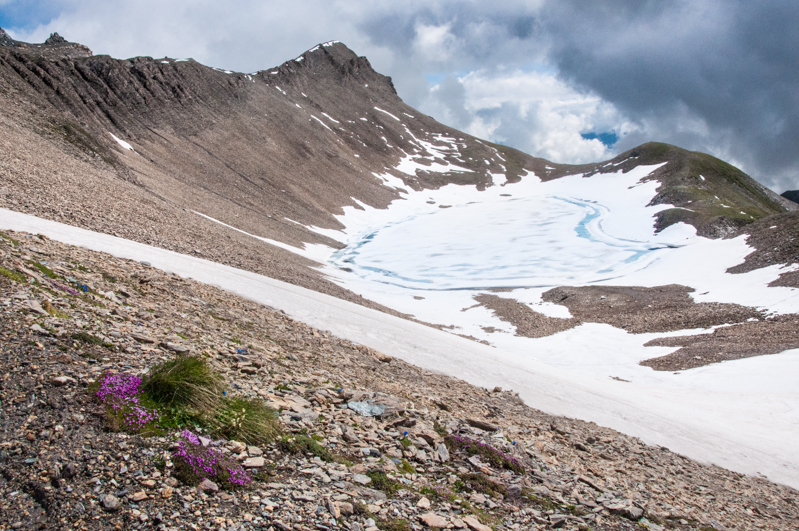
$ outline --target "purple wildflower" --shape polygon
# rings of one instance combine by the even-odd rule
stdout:
[[[251,482],[250,476],[241,465],[232,461],[214,448],[202,446],[198,436],[189,430],[184,429],[176,434],[179,439],[177,446],[172,455],[173,459],[181,474],[189,481],[200,481],[207,478],[219,477],[232,486],[243,487]]]
[[[140,387],[142,383],[142,379],[134,375],[107,374],[101,377],[98,390],[96,394],[102,403],[109,407],[113,412],[123,414],[123,425],[128,431],[135,432],[143,428],[147,425],[158,420],[157,411],[141,406],[139,396],[142,392]]]

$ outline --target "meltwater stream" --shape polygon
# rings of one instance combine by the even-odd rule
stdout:
[[[602,223],[609,210],[600,203],[568,197],[551,195],[516,198],[499,198],[450,206],[432,206],[425,212],[415,212],[403,218],[372,227],[351,238],[347,247],[331,255],[331,264],[367,280],[417,290],[437,290],[536,287],[583,284],[612,279],[646,267],[651,262],[654,251],[665,248],[666,244],[620,238],[605,231]]]

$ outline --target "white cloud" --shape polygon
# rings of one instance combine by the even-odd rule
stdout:
[[[506,72],[475,71],[457,79],[462,88],[462,96],[454,96],[458,88],[444,83],[432,87],[430,97],[423,106],[423,110],[450,123],[455,123],[467,133],[493,141],[506,143],[531,154],[564,163],[581,163],[595,161],[610,157],[614,152],[596,139],[589,140],[582,137],[580,133],[613,131],[620,135],[629,133],[635,127],[620,115],[614,107],[595,95],[578,91],[551,73],[515,70]]]
[[[422,23],[418,23],[415,28],[416,34],[413,44],[413,49],[415,53],[431,62],[445,62],[450,58],[456,46],[456,37],[450,32],[451,28],[451,23],[440,25],[427,25]]]

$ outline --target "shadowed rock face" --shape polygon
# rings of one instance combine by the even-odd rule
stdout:
[[[781,194],[781,196],[787,199],[796,203],[799,203],[799,190],[793,190],[789,191],[786,191]]]

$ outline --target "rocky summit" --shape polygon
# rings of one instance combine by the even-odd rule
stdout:
[[[699,462],[596,424],[550,415],[529,407],[511,389],[487,389],[419,367],[292,319],[283,312],[137,262],[63,244],[41,235],[9,231],[0,234],[0,529],[149,529],[414,531],[424,529],[712,530],[799,529],[799,495],[789,487]],[[533,174],[544,183],[567,177],[591,179],[653,166],[643,181],[657,184],[650,205],[667,205],[651,221],[658,233],[683,222],[710,240],[745,236],[753,251],[728,273],[742,273],[784,265],[773,286],[798,288],[799,205],[768,190],[735,167],[708,155],[650,141],[609,161],[576,166],[551,162],[450,129],[403,103],[390,80],[340,42],[326,42],[277,67],[246,74],[210,68],[190,59],[139,57],[121,60],[98,54],[55,33],[42,44],[19,43],[0,28],[0,207],[248,270],[395,315],[401,313],[354,293],[320,272],[319,263],[291,249],[343,246],[329,235],[344,227],[337,216],[348,210],[382,209],[410,193],[457,184],[485,192],[500,174],[512,185]],[[547,336],[592,322],[640,333],[716,327],[711,333],[652,339],[652,345],[680,347],[674,354],[646,361],[656,371],[686,370],[712,363],[781,352],[797,346],[796,315],[771,316],[754,306],[694,302],[689,286],[669,285],[652,288],[633,286],[558,286],[544,293],[542,301],[566,308],[572,317],[549,317],[492,292],[474,298],[527,339]]]

